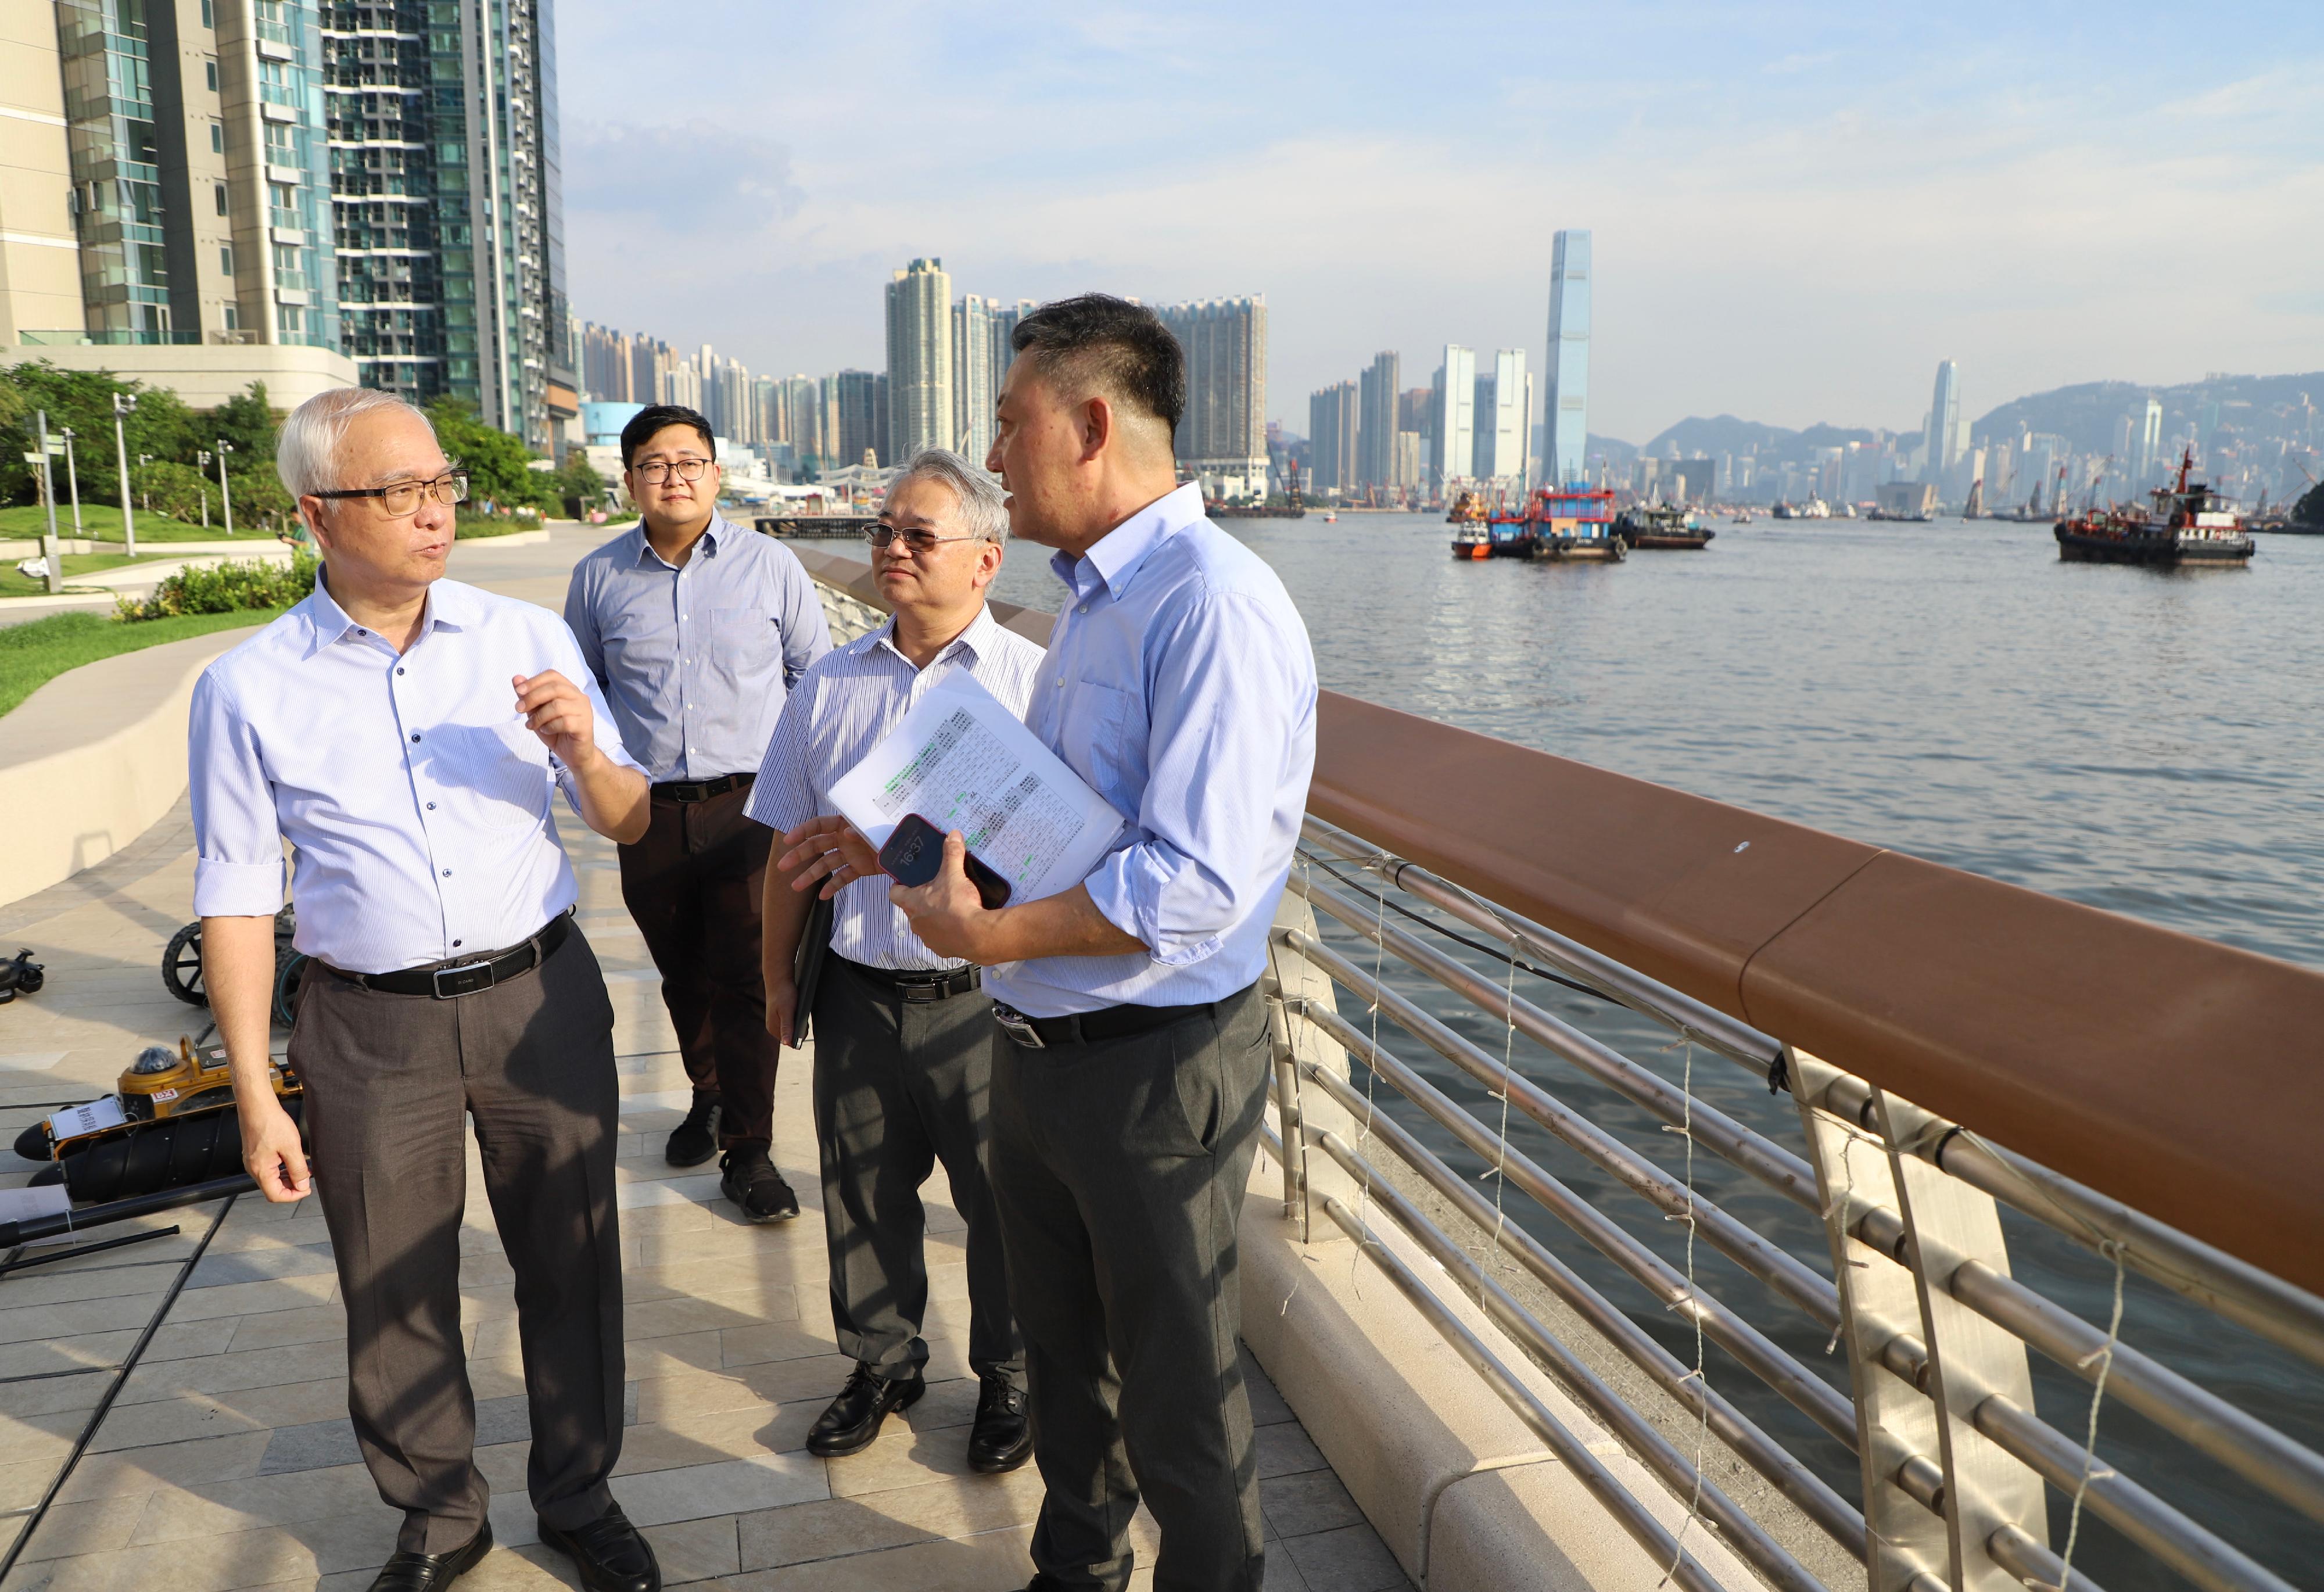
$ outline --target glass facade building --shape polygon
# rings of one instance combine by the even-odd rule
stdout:
[[[1554,235],[1547,352],[1549,368],[1544,407],[1544,479],[1554,486],[1589,481],[1587,454],[1591,235],[1588,230],[1560,230]]]

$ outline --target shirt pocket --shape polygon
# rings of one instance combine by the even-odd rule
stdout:
[[[782,656],[781,630],[777,618],[761,609],[732,607],[711,609],[706,615],[710,665],[724,678],[737,683],[761,680],[779,669]]]
[[[1145,704],[1137,694],[1116,686],[1084,680],[1068,687],[1071,698],[1064,722],[1067,762],[1075,762],[1075,753],[1084,750],[1090,764],[1084,774],[1092,787],[1127,819],[1136,820],[1147,781],[1148,720]]]

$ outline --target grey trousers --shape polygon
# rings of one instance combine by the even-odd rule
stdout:
[[[304,1081],[315,1185],[333,1245],[347,1319],[349,1408],[362,1455],[384,1502],[405,1512],[398,1549],[438,1554],[464,1544],[484,1521],[489,1489],[473,1462],[475,1413],[460,1330],[459,1235],[466,1193],[464,1114],[474,1120],[490,1203],[512,1270],[532,1435],[527,1485],[537,1513],[565,1530],[598,1518],[613,1502],[606,1484],[622,1448],[624,1387],[620,1251],[614,1188],[617,1093],[610,1004],[595,955],[576,927],[540,969],[489,989],[450,1000],[365,990],[310,963],[302,982],[288,1056]]]
[[[971,1311],[968,1361],[975,1374],[1023,1381],[1023,1356],[1008,1295],[1002,1241],[987,1173],[991,1021],[989,998],[974,991],[936,1003],[909,1003],[834,955],[825,962],[814,1008],[815,1058],[813,1096],[821,1167],[834,1321],[839,1350],[888,1376],[914,1376],[929,1357],[921,1332],[927,1294],[921,1186],[941,1161],[966,1229],[966,1265]]]
[[[1126,1535],[1141,1492],[1161,1531],[1155,1592],[1258,1592],[1264,1565],[1250,1415],[1238,1362],[1237,1230],[1261,1116],[1269,1055],[1264,1001],[1248,989],[1205,1014],[1125,1038],[1028,1050],[994,1031],[992,1173],[1007,1247],[1012,1300],[1026,1339],[1029,1413],[1046,1495],[1030,1550],[1036,1567],[1064,1587],[1122,1592],[1134,1567]]]

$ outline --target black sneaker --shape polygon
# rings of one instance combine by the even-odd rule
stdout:
[[[758,1224],[796,1219],[800,1210],[796,1193],[772,1164],[766,1148],[749,1145],[728,1154],[721,1161],[722,1193],[737,1207],[746,1219]]]
[[[665,1149],[666,1161],[674,1166],[692,1167],[709,1160],[717,1149],[716,1127],[721,1110],[720,1097],[696,1094],[686,1119],[669,1135]]]

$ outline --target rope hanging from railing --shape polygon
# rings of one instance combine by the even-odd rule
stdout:
[[[1693,1099],[1692,1089],[1692,1043],[1685,1042],[1682,1077],[1683,1120],[1674,1129],[1665,1125],[1665,1131],[1676,1131],[1683,1140],[1683,1181],[1685,1209],[1683,1214],[1665,1218],[1684,1222],[1684,1276],[1695,1343],[1695,1363],[1690,1376],[1707,1396],[1708,1392],[1706,1349],[1702,1312],[1695,1267],[1695,1233],[1694,1142],[1692,1127]],[[1693,1477],[1687,1514],[1673,1538],[1674,1560],[1656,1587],[1666,1585],[1676,1573],[1683,1559],[1685,1534],[1701,1517],[1704,1467],[1707,1459],[1711,1403],[1706,1395],[1701,1402],[1702,1413],[1692,1465]]]
[[[2101,1244],[2101,1250],[2113,1261],[2114,1272],[2111,1311],[2106,1342],[2082,1363],[2097,1363],[2098,1368],[2092,1392],[2080,1475],[2071,1501],[2066,1541],[2061,1556],[2061,1569],[2057,1592],[2067,1592],[2071,1581],[2073,1560],[2085,1499],[2096,1469],[2096,1451],[2100,1410],[2119,1337],[2125,1301],[2126,1245],[2115,1239]]]

